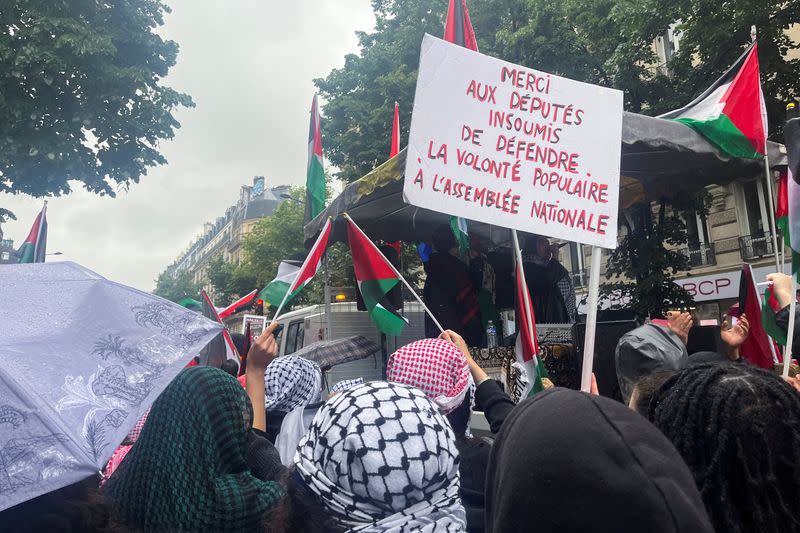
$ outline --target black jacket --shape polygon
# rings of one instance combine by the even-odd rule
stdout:
[[[477,386],[475,396],[475,409],[483,412],[489,424],[492,433],[497,433],[500,429],[505,419],[515,406],[514,402],[503,390],[499,382],[493,379],[487,379]]]
[[[800,357],[800,312],[798,312],[795,317],[795,328],[792,343],[792,357],[795,358]],[[788,333],[789,311],[789,306],[786,306],[777,313],[776,320],[777,325],[784,333]]]
[[[488,442],[479,437],[467,437],[462,435],[456,439],[456,446],[459,452],[460,460],[459,468],[460,478],[461,497],[467,516],[467,532],[472,533],[483,533],[485,525],[485,482],[491,446]]]

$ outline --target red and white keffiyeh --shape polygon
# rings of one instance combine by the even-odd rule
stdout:
[[[444,414],[448,414],[462,404],[468,391],[474,389],[474,384],[466,357],[454,344],[441,339],[423,339],[404,346],[390,356],[387,366],[387,380],[412,386],[424,392],[439,408]]]

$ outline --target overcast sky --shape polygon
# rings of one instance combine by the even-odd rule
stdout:
[[[153,289],[156,276],[202,231],[203,222],[213,220],[237,200],[240,185],[251,183],[253,175],[265,175],[269,186],[283,184],[301,185],[305,179],[309,109],[314,89],[312,79],[343,65],[344,54],[357,51],[356,30],[372,30],[374,22],[369,0],[296,0],[285,2],[265,2],[261,0],[231,0],[224,2],[189,0],[166,0],[173,9],[160,33],[180,44],[180,52],[166,84],[193,96],[197,108],[179,111],[178,118],[182,125],[173,141],[161,145],[169,164],[155,168],[128,192],[120,192],[115,199],[97,197],[80,189],[67,196],[48,201],[48,252],[62,251],[64,255],[47,259],[75,261],[111,279],[149,291]],[[17,248],[24,239],[43,201],[23,196],[0,195],[0,206],[13,210],[19,219],[3,225],[4,237],[14,239]]]

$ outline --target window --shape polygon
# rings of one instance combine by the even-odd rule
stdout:
[[[740,183],[738,203],[739,211],[739,221],[741,234],[740,243],[742,257],[745,261],[773,254],[773,241],[770,229],[768,214],[769,210],[769,198],[763,178]]]
[[[582,244],[573,242],[569,242],[568,245],[569,265],[567,267],[571,275],[572,280],[574,287],[582,287],[586,286],[586,280],[584,264],[584,253]]]
[[[287,337],[284,355],[289,355],[303,347],[304,335],[304,321],[299,321],[292,322],[287,329]]]
[[[713,245],[710,240],[707,220],[704,214],[701,214],[694,211],[688,211],[686,215],[687,234],[688,240],[687,245],[687,250],[690,266],[694,267],[708,265],[712,265],[716,263]]]

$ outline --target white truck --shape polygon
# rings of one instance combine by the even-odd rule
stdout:
[[[331,322],[326,338],[325,306],[320,304],[298,309],[282,315],[278,320],[284,327],[278,340],[281,355],[289,355],[303,347],[322,340],[336,339],[356,335],[361,335],[373,340],[382,348],[382,352],[371,358],[338,365],[326,372],[327,383],[332,385],[340,380],[361,376],[367,381],[385,379],[385,359],[398,348],[406,344],[425,337],[424,313],[419,302],[405,302],[401,314],[410,322],[400,337],[382,336],[381,332],[376,328],[367,312],[358,310],[355,302],[331,303]]]

